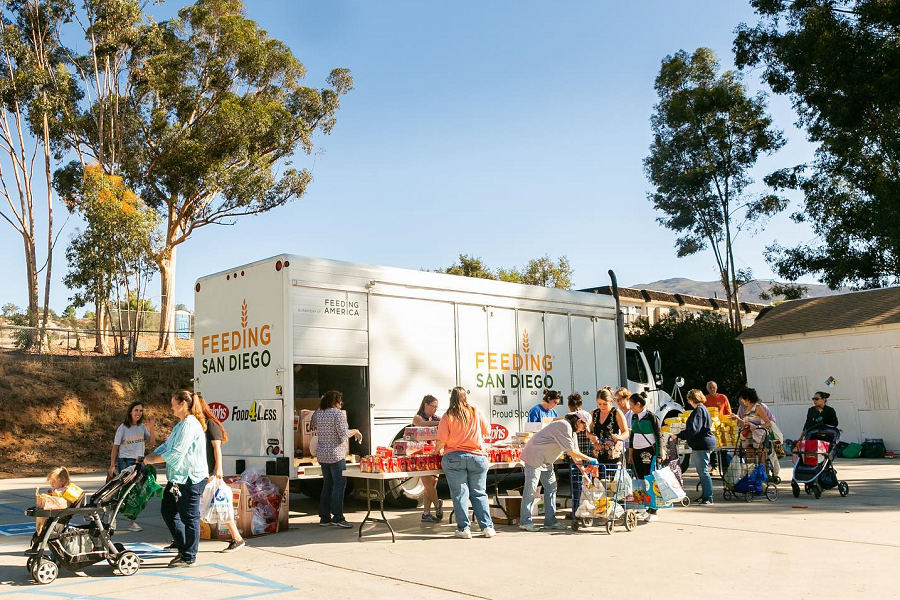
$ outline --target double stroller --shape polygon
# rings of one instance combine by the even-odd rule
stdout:
[[[800,485],[803,484],[806,494],[813,494],[816,499],[820,498],[823,490],[831,489],[837,487],[841,497],[847,496],[849,492],[849,486],[846,481],[839,480],[833,463],[840,440],[841,431],[835,427],[822,425],[804,432],[803,440],[798,443],[794,453],[797,457],[793,470],[791,485],[793,496],[798,499],[800,495]]]
[[[123,470],[90,497],[86,503],[84,497],[71,508],[52,510],[33,507],[26,510],[24,515],[35,517],[38,523],[30,548],[26,553],[29,557],[26,565],[34,581],[40,584],[49,584],[57,578],[60,565],[73,572],[105,560],[122,575],[131,576],[140,569],[140,558],[121,544],[112,542],[117,515],[130,491],[143,482],[144,466],[140,462]],[[75,516],[82,517],[84,523],[69,524]]]

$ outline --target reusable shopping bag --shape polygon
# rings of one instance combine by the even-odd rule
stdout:
[[[133,487],[124,500],[119,513],[133,521],[145,508],[149,500],[154,497],[162,497],[163,489],[156,481],[156,471],[152,465],[145,465],[143,475],[144,479]]]
[[[226,523],[234,519],[233,502],[233,493],[231,488],[222,479],[216,478],[213,483],[207,485],[201,497],[201,519],[209,524]]]
[[[652,475],[656,488],[658,488],[660,495],[666,503],[671,503],[682,500],[686,495],[683,489],[671,468],[665,467],[666,468],[656,470]]]

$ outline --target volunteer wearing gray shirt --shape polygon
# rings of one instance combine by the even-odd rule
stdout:
[[[579,467],[584,460],[591,461],[590,457],[578,451],[575,434],[587,430],[591,422],[590,414],[583,410],[579,410],[545,426],[530,439],[523,451],[522,458],[524,465],[525,481],[520,519],[520,529],[533,532],[541,530],[532,521],[532,509],[539,480],[543,488],[545,512],[544,529],[555,530],[565,530],[565,525],[558,522],[555,511],[557,484],[553,464],[562,452],[568,454]]]

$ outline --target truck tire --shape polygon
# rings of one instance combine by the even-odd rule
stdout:
[[[385,502],[392,507],[408,509],[417,507],[424,496],[424,486],[419,477],[413,477],[386,491]]]

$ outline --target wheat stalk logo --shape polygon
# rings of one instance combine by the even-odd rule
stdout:
[[[528,353],[529,351],[529,339],[528,335],[527,330],[523,331],[522,341],[522,345],[523,353]]]
[[[244,298],[241,308],[241,324],[242,328],[246,328],[248,323],[248,312],[246,300]]]

